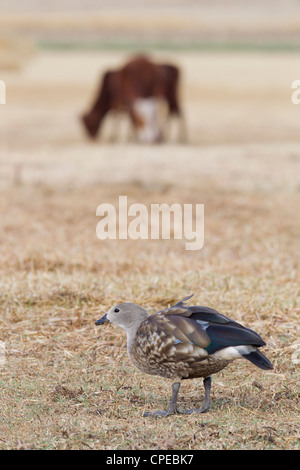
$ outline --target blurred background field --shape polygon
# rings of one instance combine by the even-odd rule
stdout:
[[[297,448],[299,441],[299,303],[300,107],[291,103],[292,81],[299,79],[300,39],[300,1],[254,1],[246,5],[236,0],[212,1],[172,0],[112,2],[59,0],[46,7],[45,2],[0,0],[0,78],[7,86],[6,105],[0,105],[0,287],[0,340],[5,342],[5,363],[0,366],[0,448],[188,449]],[[267,342],[266,353],[276,368],[265,374],[244,361],[232,365],[213,380],[213,406],[209,415],[176,417],[164,421],[143,419],[142,411],[165,407],[170,384],[158,378],[143,376],[129,364],[123,332],[111,326],[97,331],[93,322],[115,302],[130,300],[143,305],[153,312],[193,292],[198,304],[208,305],[257,330]],[[119,138],[112,144],[109,138],[115,126],[109,117],[97,142],[88,141],[78,119],[88,107],[104,70],[117,67],[137,52],[147,52],[154,60],[173,62],[182,68],[181,96],[188,132],[188,143],[176,143],[176,127],[168,141],[160,145],[139,145],[127,139],[128,123],[124,120]],[[101,241],[96,238],[96,207],[103,202],[118,203],[118,195],[128,195],[128,203],[141,202],[149,206],[154,202],[205,203],[205,244],[201,252],[186,252],[183,241]],[[180,404],[196,406],[202,392],[199,381],[184,383]]]

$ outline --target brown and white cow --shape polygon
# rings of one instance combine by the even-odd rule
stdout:
[[[96,138],[103,120],[109,111],[124,112],[128,114],[132,123],[138,141],[148,143],[162,141],[163,133],[159,120],[159,104],[163,101],[166,105],[168,116],[175,116],[179,118],[182,124],[182,112],[178,100],[179,70],[176,66],[168,64],[158,64],[154,63],[144,56],[137,56],[131,60],[119,69],[106,72],[103,77],[95,100],[90,110],[82,116],[82,121],[89,137]]]

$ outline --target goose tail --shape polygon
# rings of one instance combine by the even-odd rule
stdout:
[[[255,365],[261,369],[265,370],[269,370],[273,369],[273,367],[271,363],[267,357],[260,351],[257,348],[256,350],[251,352],[247,354],[242,354],[244,358],[248,360]]]

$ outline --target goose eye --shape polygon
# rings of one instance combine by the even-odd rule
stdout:
[[[119,312],[119,310],[120,309],[116,308],[115,307],[114,312]]]

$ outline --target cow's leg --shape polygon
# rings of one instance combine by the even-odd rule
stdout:
[[[178,114],[178,142],[181,143],[187,143],[188,139],[188,135],[186,122],[185,118],[181,112],[179,116]]]

